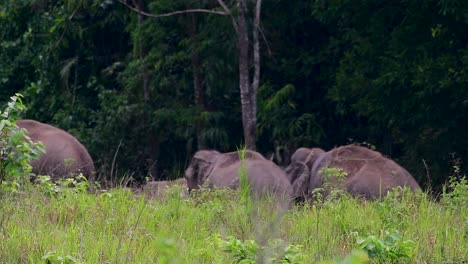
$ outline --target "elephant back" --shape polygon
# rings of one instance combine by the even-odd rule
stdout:
[[[362,146],[352,145],[348,145],[331,150],[331,161],[328,166],[342,169],[347,175],[343,187],[350,193],[363,196],[372,199],[384,195],[393,188],[407,186],[414,190],[421,188],[408,171],[394,161],[385,157],[380,153]]]
[[[241,161],[239,152],[228,152],[230,153],[225,153],[219,156],[214,166],[218,168],[223,168],[231,166]],[[266,160],[261,154],[253,151],[247,150],[245,154],[245,159],[246,161],[259,160]]]
[[[357,173],[361,168],[367,164],[371,163],[376,165],[382,162],[383,157],[380,153],[361,146],[355,145],[349,145],[345,146],[339,147],[330,151],[330,163],[327,165],[330,167],[334,167],[343,169],[348,175],[353,175]]]
[[[46,149],[46,153],[42,153],[38,159],[32,161],[33,173],[40,175],[48,175],[54,180],[73,176],[73,174],[82,173],[90,181],[94,181],[95,173],[94,163],[86,148],[74,137],[65,131],[56,127],[33,120],[18,120],[17,126],[25,129],[28,135],[33,142],[42,142]]]
[[[247,151],[244,162],[242,163],[238,152],[233,152],[222,154],[218,157],[210,174],[207,180],[209,187],[222,188],[231,188],[235,189],[239,188],[240,182],[240,174],[242,171],[242,166],[244,163],[246,169],[248,182],[253,192],[262,195],[268,193],[281,194],[289,197],[292,196],[292,187],[284,171],[271,161],[266,159],[259,153],[252,151]]]

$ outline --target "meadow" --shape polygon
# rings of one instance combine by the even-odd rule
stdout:
[[[0,263],[349,263],[466,263],[468,259],[468,185],[465,177],[451,182],[437,200],[427,194],[396,191],[377,201],[366,201],[354,198],[338,191],[313,203],[297,204],[286,210],[282,210],[272,205],[268,199],[260,200],[245,197],[241,192],[230,190],[199,190],[186,197],[180,195],[181,186],[172,186],[159,200],[134,194],[131,189],[119,187],[90,193],[86,182],[78,183],[70,179],[57,185],[44,178],[37,183],[9,186],[3,184],[0,193]]]

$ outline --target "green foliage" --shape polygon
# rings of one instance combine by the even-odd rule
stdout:
[[[2,185],[2,189],[9,189],[12,191],[16,191],[19,184],[30,181],[29,180],[32,168],[30,164],[32,160],[38,158],[41,152],[45,152],[43,145],[40,143],[33,143],[25,131],[25,130],[17,127],[15,123],[21,112],[26,109],[21,100],[22,95],[18,94],[11,97],[4,111],[0,111],[0,184]]]
[[[356,241],[360,249],[365,249],[370,257],[376,260],[377,263],[391,263],[404,261],[413,257],[415,249],[416,243],[411,240],[403,240],[399,232],[395,231],[387,232],[389,231],[384,231],[381,237],[379,237],[372,235],[365,237],[359,237]]]
[[[47,195],[54,196],[58,196],[65,195],[69,193],[83,193],[87,192],[90,187],[90,183],[87,180],[85,176],[80,173],[80,174],[72,178],[61,179],[55,182],[51,180],[50,176],[43,176],[41,175],[36,178],[35,183],[41,192]]]
[[[256,263],[256,255],[258,248],[258,246],[253,240],[241,241],[233,237],[228,237],[226,241],[220,241],[220,245],[223,250],[231,255],[232,259],[232,263],[240,263],[251,264]]]
[[[328,189],[326,188],[334,189],[339,188],[344,181],[346,181],[347,174],[343,169],[339,168],[329,167],[325,167],[320,170],[319,173],[323,178],[324,184],[323,183],[323,188]]]
[[[468,208],[468,179],[464,174],[463,176],[459,175],[461,169],[456,165],[454,168],[454,174],[459,177],[451,176],[447,185],[443,189],[442,198],[442,202],[448,206],[455,209],[460,208]]]
[[[383,224],[383,228],[388,230],[395,229],[399,230],[409,225],[414,224],[410,218],[410,214],[411,210],[415,207],[415,203],[419,203],[422,198],[417,195],[413,194],[412,190],[408,188],[396,188],[390,192],[386,194],[381,194],[386,196],[376,204],[376,211]]]
[[[332,203],[336,200],[342,199],[348,197],[346,193],[342,188],[342,184],[346,181],[347,173],[343,169],[332,167],[325,167],[320,170],[319,173],[323,179],[322,187],[312,190],[312,194],[315,200],[320,203],[326,202],[327,203]]]
[[[401,211],[413,220],[411,225],[402,225],[398,229],[386,228],[378,212],[380,202],[360,201],[352,198],[338,200],[325,204],[318,209],[316,205],[293,206],[284,214],[279,222],[272,219],[275,212],[268,207],[261,207],[257,214],[246,214],[244,206],[235,197],[238,193],[232,190],[215,190],[203,194],[204,200],[182,199],[176,194],[162,201],[132,194],[131,190],[124,188],[113,189],[92,194],[64,187],[61,194],[49,195],[38,186],[13,194],[2,195],[0,222],[0,258],[4,263],[59,263],[69,261],[80,263],[217,263],[264,261],[263,263],[323,263],[360,264],[369,263],[366,250],[376,255],[370,260],[374,263],[463,263],[466,259],[466,249],[459,246],[467,243],[466,228],[467,210],[454,210],[446,204],[429,199],[425,196],[407,197],[402,201],[403,206],[413,206]],[[365,252],[354,249],[365,246]],[[418,200],[412,204],[408,203],[412,198]]]
[[[466,13],[468,7],[465,1],[411,1],[381,2],[363,1],[357,3],[350,1],[323,1],[313,2],[314,16],[324,24],[335,28],[330,39],[330,45],[336,45],[335,39],[341,49],[340,65],[336,68],[335,83],[328,91],[329,98],[337,104],[337,111],[344,117],[351,117],[354,121],[354,127],[350,132],[354,138],[378,143],[386,148],[386,152],[402,152],[403,161],[418,178],[422,179],[427,172],[420,162],[421,157],[429,161],[428,166],[430,170],[433,184],[440,187],[445,180],[444,173],[448,168],[451,153],[456,153],[466,161],[466,140],[467,128],[466,104],[468,75],[466,38],[464,32],[468,27],[466,19],[462,19],[461,13]]]
[[[70,255],[63,256],[59,255],[58,256],[56,252],[48,252],[40,259],[42,260],[38,263],[49,264],[73,264],[80,263],[76,258]]]
[[[300,113],[294,100],[294,96],[296,92],[296,88],[291,84],[286,85],[275,92],[271,85],[266,84],[260,87],[259,94],[258,121],[258,127],[259,137],[264,139],[270,146],[279,147],[290,147],[302,144],[311,145],[318,144],[324,136],[324,132],[317,120],[315,113]]]
[[[248,240],[242,241],[231,236],[224,240],[218,237],[218,244],[224,252],[230,253],[231,263],[241,264],[258,263],[257,259],[260,248],[256,242],[252,240]],[[290,245],[284,246],[284,241],[280,240],[270,241],[268,248],[277,251],[275,252],[269,252],[273,255],[268,259],[267,263],[279,263],[283,264],[290,263],[303,263],[304,254],[301,251],[302,246],[296,245]],[[266,247],[261,250],[266,250]]]

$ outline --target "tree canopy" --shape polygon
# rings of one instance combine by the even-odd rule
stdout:
[[[223,151],[234,150],[244,142],[241,96],[239,86],[239,45],[236,31],[229,16],[198,12],[156,18],[137,13],[121,2],[150,14],[163,14],[180,10],[197,9],[223,11],[218,1],[190,0],[89,1],[4,0],[0,5],[0,103],[6,103],[11,95],[21,92],[28,110],[25,116],[55,125],[71,132],[87,145],[103,179],[131,176],[140,181],[147,177],[160,179],[176,177],[185,167],[193,152],[200,148],[211,148]],[[395,1],[341,0],[286,1],[286,0],[263,1],[259,26],[255,26],[254,8],[245,8],[247,25],[253,30],[247,34],[251,40],[257,28],[259,35],[260,70],[256,115],[257,150],[265,154],[284,151],[286,155],[301,146],[317,146],[327,149],[352,142],[367,143],[407,167],[424,187],[438,188],[450,174],[454,165],[463,167],[468,158],[468,3],[463,0],[399,0]],[[240,15],[236,0],[225,1],[225,5],[234,16]],[[249,59],[254,58],[253,43],[249,43]],[[251,7],[252,1],[244,1]]]

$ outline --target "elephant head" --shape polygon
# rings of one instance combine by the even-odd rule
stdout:
[[[196,189],[204,183],[210,173],[213,169],[214,163],[221,153],[217,151],[211,150],[201,150],[196,152],[184,174],[185,179],[186,179],[189,190]]]
[[[32,172],[38,175],[48,175],[54,180],[62,178],[71,177],[75,174],[82,173],[90,181],[94,181],[95,173],[95,169],[93,161],[86,148],[74,137],[65,131],[47,124],[32,120],[20,120],[16,123],[18,127],[25,129],[32,141],[37,142],[42,142],[47,153],[42,153],[38,159],[31,161]]]
[[[291,157],[291,162],[289,166],[285,169],[286,174],[293,187],[293,192],[296,197],[303,197],[307,194],[310,189],[310,183],[316,181],[312,177],[312,172],[318,170],[316,167],[314,170],[314,166],[320,158],[324,155],[325,151],[319,148],[298,148],[295,152]],[[319,184],[318,182],[313,185]]]

